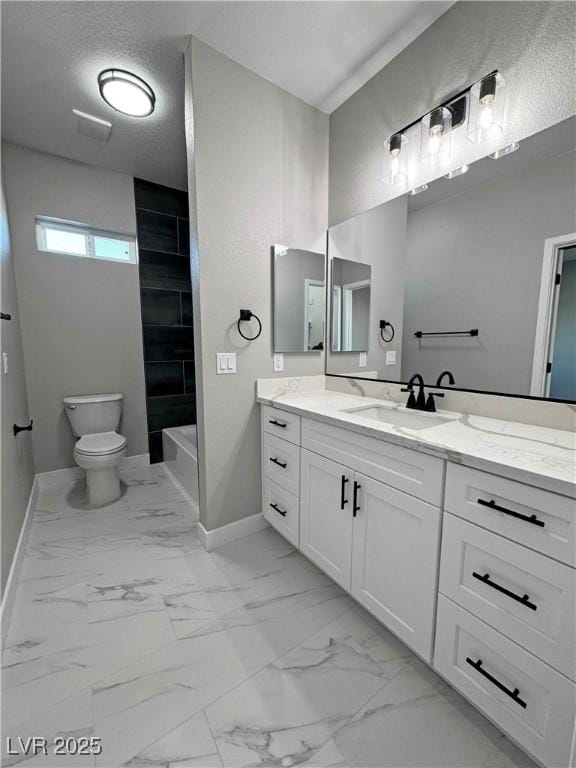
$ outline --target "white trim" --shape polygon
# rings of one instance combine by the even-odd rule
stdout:
[[[67,485],[85,477],[85,470],[77,466],[73,467],[65,468],[37,474],[40,490],[51,489]],[[123,470],[140,466],[148,466],[150,462],[148,453],[126,457],[123,459],[119,469]]]
[[[40,489],[38,474],[33,481],[25,514],[6,583],[0,610],[0,627],[2,648],[5,647],[12,611],[16,594],[20,571],[25,554],[33,516]]]
[[[550,376],[547,372],[547,364],[551,359],[551,344],[553,338],[556,318],[558,291],[555,280],[556,273],[561,270],[561,249],[568,247],[576,243],[576,232],[545,239],[535,338],[533,362],[530,390],[530,395],[541,397],[548,396]]]
[[[198,523],[198,536],[200,541],[206,550],[209,551],[233,541],[254,533],[269,526],[261,512],[238,521],[220,527],[210,531],[205,528],[202,523]]]

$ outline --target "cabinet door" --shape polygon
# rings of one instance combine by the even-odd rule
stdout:
[[[441,512],[438,508],[357,473],[354,481],[359,484],[357,510],[354,520],[354,536],[352,566],[352,595],[402,640],[427,661],[431,663],[437,584]]]
[[[301,453],[300,548],[304,554],[346,590],[350,591],[351,558],[352,552],[352,515],[353,473],[348,469],[334,462],[303,449]]]

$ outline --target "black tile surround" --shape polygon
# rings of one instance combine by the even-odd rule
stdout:
[[[163,461],[162,440],[162,428],[196,424],[194,356],[191,283],[189,257],[188,193],[135,178],[134,182],[139,256],[139,270],[142,314],[148,431],[150,458],[153,463]]]

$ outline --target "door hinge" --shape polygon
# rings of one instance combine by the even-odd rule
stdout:
[[[555,285],[559,285],[561,281],[561,273],[556,273],[555,278]]]
[[[552,363],[550,362],[548,362],[546,366],[546,373],[550,373],[552,370]]]

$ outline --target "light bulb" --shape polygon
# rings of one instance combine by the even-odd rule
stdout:
[[[480,113],[479,120],[479,125],[481,129],[486,130],[490,129],[493,124],[494,120],[494,115],[492,107],[487,104],[482,109]]]
[[[390,179],[394,184],[398,179],[400,168],[400,158],[395,154],[390,161]]]
[[[440,149],[441,145],[441,137],[439,133],[435,133],[431,132],[431,137],[430,135],[428,147],[430,155],[437,155]]]

